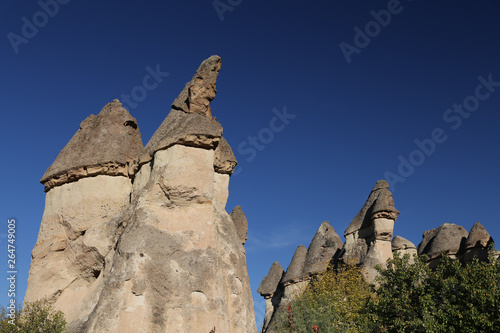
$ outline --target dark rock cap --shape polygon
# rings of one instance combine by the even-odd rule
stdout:
[[[139,163],[142,164],[149,161],[156,151],[168,148],[176,144],[211,149],[215,149],[219,142],[223,130],[221,125],[216,120],[197,114],[186,113],[176,110],[171,110],[168,115],[153,135],[146,146],[147,155],[141,157]]]
[[[242,243],[243,244],[245,244],[247,239],[248,239],[247,235],[248,229],[248,222],[246,216],[243,212],[240,205],[236,206],[235,206],[230,214],[236,228],[238,235],[239,236]]]
[[[276,290],[280,281],[283,276],[284,271],[281,265],[276,261],[275,261],[270,268],[268,274],[263,278],[257,291],[261,296],[266,297],[272,297]]]
[[[73,181],[86,176],[85,168],[106,166],[105,170],[100,173],[105,175],[110,168],[110,174],[114,174],[110,165],[126,166],[131,160],[135,160],[144,149],[136,119],[132,117],[117,99],[103,107],[98,115],[91,115],[81,123],[80,128],[59,154],[53,164],[48,168],[40,182],[44,184],[53,178],[58,178]],[[80,169],[79,175],[69,179],[66,174],[70,171]]]
[[[375,185],[362,208],[361,209],[344,232],[344,236],[369,226],[371,223],[373,205],[382,192],[386,197],[391,192],[388,190],[389,186],[388,182],[385,180],[379,180]],[[389,206],[390,201],[384,200],[380,202],[380,208],[376,208],[379,209],[385,208]],[[394,203],[392,201],[392,207],[394,207]],[[390,194],[390,195],[392,199],[392,194]]]
[[[305,277],[304,270],[305,262],[307,255],[307,249],[304,245],[299,245],[296,250],[290,264],[287,269],[282,281],[285,284],[293,283],[301,281]]]
[[[444,223],[444,224],[435,229],[429,230],[424,232],[423,238],[417,249],[419,255],[425,254],[431,259],[438,257],[444,252],[450,254],[455,254],[460,253],[464,249],[466,240],[468,236],[468,232],[461,226],[448,223]]]
[[[466,249],[476,248],[474,247],[486,248],[494,243],[493,239],[484,227],[480,222],[476,222],[471,229],[467,238],[466,243]]]
[[[371,219],[382,218],[386,218],[396,220],[400,212],[394,207],[394,202],[392,194],[388,189],[380,189],[378,192],[378,196],[374,203],[371,212]]]
[[[172,109],[180,110],[187,113],[195,113],[207,116],[212,117],[211,113],[210,102],[216,97],[216,82],[218,74],[221,68],[221,57],[214,55],[203,61],[191,80],[185,87],[180,94],[174,101],[172,105]]]
[[[342,249],[343,244],[341,239],[332,226],[326,221],[321,224],[321,225],[315,235],[308,249],[304,269],[304,273],[308,275],[312,275],[320,273],[324,271],[336,253]]]
[[[215,152],[214,168],[216,172],[224,174],[228,174],[230,175],[234,172],[237,162],[236,158],[229,144],[223,136],[221,138]]]
[[[411,249],[415,249],[416,247],[412,242],[400,236],[395,236],[392,241],[391,243],[392,249],[392,251],[402,250]]]

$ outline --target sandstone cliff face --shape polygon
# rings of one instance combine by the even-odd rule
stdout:
[[[229,179],[237,163],[231,148],[222,137],[222,127],[211,115],[209,103],[215,96],[215,82],[220,66],[220,57],[214,56],[206,60],[175,102],[172,110],[146,146],[130,147],[130,141],[120,141],[129,151],[111,160],[79,161],[77,168],[113,163],[127,166],[127,172],[112,175],[101,171],[98,175],[86,173],[70,182],[52,182],[48,188],[46,207],[37,244],[34,249],[26,301],[49,297],[56,307],[66,313],[70,328],[78,332],[209,332],[214,325],[221,332],[257,332],[243,244],[246,239],[246,226],[232,218],[225,210]],[[60,166],[57,160],[41,181],[47,183],[72,168]],[[84,140],[88,136],[77,133],[70,143]],[[82,150],[98,149],[82,143]],[[112,109],[118,107],[119,102],[112,102]],[[131,126],[127,119],[124,126]]]

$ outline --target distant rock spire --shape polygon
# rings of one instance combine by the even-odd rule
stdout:
[[[334,256],[339,254],[343,244],[339,236],[331,225],[325,220],[320,226],[309,246],[304,267],[304,274],[309,276],[321,273],[328,267],[328,265]]]
[[[41,180],[47,191],[56,186],[83,178],[102,174],[128,176],[132,173],[131,163],[140,153],[144,148],[137,122],[116,98],[104,107],[98,115],[91,115],[80,124],[80,128],[59,154],[54,162],[47,170]]]

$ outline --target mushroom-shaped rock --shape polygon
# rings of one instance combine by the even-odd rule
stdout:
[[[240,205],[237,206],[235,206],[230,214],[236,228],[237,233],[241,240],[242,244],[245,244],[247,239],[248,239],[247,235],[248,229],[248,222],[246,216],[243,212]]]
[[[133,172],[133,162],[144,149],[136,119],[131,116],[117,99],[105,106],[98,115],[91,115],[81,123],[80,128],[59,154],[53,164],[48,168],[40,182],[45,185],[46,192],[53,187],[77,180],[85,177],[101,175],[123,176],[130,177]]]
[[[216,149],[215,148],[215,153],[214,168],[216,172],[230,175],[234,172],[237,162],[236,158],[229,144],[224,137],[221,137],[218,145]]]
[[[369,226],[371,222],[371,213],[372,207],[379,195],[383,190],[388,190],[389,186],[388,182],[384,180],[379,180],[375,185],[362,208],[354,218],[346,230],[345,229],[344,235],[347,235]]]
[[[410,264],[414,262],[414,257],[417,256],[417,250],[415,245],[410,241],[400,236],[395,236],[391,243],[393,253],[398,253],[401,257],[407,254],[410,256],[409,260]]]
[[[399,211],[394,207],[394,202],[392,194],[389,190],[384,188],[378,191],[378,195],[372,208],[371,212],[372,216],[371,217],[372,219],[383,218],[391,219],[395,221],[399,215]]]
[[[221,68],[221,57],[214,55],[202,62],[202,63],[189,83],[188,82],[180,94],[174,101],[171,109],[180,110],[187,113],[195,113],[210,117],[212,117],[211,113],[210,102],[216,97],[216,82],[218,74]]]
[[[314,275],[323,272],[327,267],[333,257],[340,252],[343,245],[342,241],[331,225],[326,221],[321,224],[321,225],[315,235],[308,249],[304,269],[304,273],[308,275]]]
[[[489,249],[493,246],[494,242],[493,239],[480,222],[476,222],[471,229],[467,238],[465,245],[466,251],[463,258],[464,262],[471,262],[475,258],[484,261],[488,259]]]
[[[458,254],[464,249],[466,240],[468,236],[468,232],[461,226],[455,224],[445,223],[444,224],[435,229],[429,230],[424,232],[423,239],[418,248],[418,254],[421,255],[425,254],[431,259],[440,257],[443,252],[453,257]]]
[[[416,246],[410,241],[400,236],[395,236],[391,243],[393,252],[394,251],[403,250],[413,249],[416,249]]]
[[[275,261],[270,268],[268,274],[263,278],[257,291],[260,295],[266,298],[269,298],[273,296],[284,273],[282,266],[276,261]]]
[[[282,281],[285,285],[301,281],[304,277],[304,268],[305,262],[307,255],[307,249],[304,245],[299,245],[296,250],[290,264],[287,269]]]

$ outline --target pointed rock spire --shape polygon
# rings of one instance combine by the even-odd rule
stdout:
[[[246,216],[243,212],[241,206],[237,205],[239,206],[235,206],[230,215],[234,223],[237,232],[243,245],[245,244],[248,238],[247,236],[248,228],[248,222]]]
[[[221,67],[221,57],[214,55],[203,61],[193,77],[180,94],[174,101],[172,105],[172,109],[179,110],[189,113],[195,113],[207,116],[211,118],[212,117],[210,103],[216,97],[216,80]]]
[[[103,174],[128,176],[133,172],[130,167],[131,161],[135,159],[144,148],[137,122],[117,99],[103,107],[98,115],[91,115],[81,123],[80,128],[63,149],[41,179],[41,183],[45,185],[46,192],[53,187],[85,177]]]
[[[284,271],[281,265],[276,261],[275,261],[270,268],[268,274],[263,278],[257,291],[261,296],[266,297],[272,297],[275,292],[282,277],[283,277]]]
[[[342,241],[331,225],[326,221],[324,221],[319,228],[314,237],[308,249],[304,269],[304,273],[307,275],[314,275],[322,272],[327,268],[330,261],[341,249],[343,245]]]
[[[304,245],[299,245],[296,250],[290,264],[287,269],[286,273],[283,277],[283,282],[285,285],[291,283],[298,282],[304,278],[304,268],[305,262],[307,255],[307,249]]]
[[[212,116],[210,107],[210,103],[214,98],[216,94],[215,86],[218,73],[221,67],[221,58],[218,56],[211,56],[202,63],[190,82],[185,87],[180,94],[174,101],[172,105],[172,109],[161,125],[153,135],[146,146],[146,153],[139,158],[139,165],[149,162],[156,151],[169,148],[171,146],[178,144],[209,149],[214,149],[218,146],[222,133],[222,126]],[[237,160],[233,157],[227,156],[231,162],[222,166],[230,169],[223,173],[232,173],[231,164]]]
[[[389,185],[386,180],[379,180],[375,185],[362,208],[354,218],[350,224],[347,228],[344,233],[345,236],[352,233],[369,226],[371,222],[373,209],[373,205],[381,193],[387,197],[389,192],[391,199],[393,195],[388,191]],[[377,209],[388,208],[390,201],[384,200],[384,202],[380,202]],[[394,203],[392,200],[392,207],[394,207]]]

